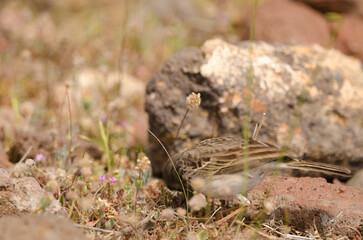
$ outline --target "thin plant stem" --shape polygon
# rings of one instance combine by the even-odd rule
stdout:
[[[112,166],[113,166],[113,161],[109,146],[109,139],[108,134],[106,134],[105,130],[101,121],[99,120],[98,124],[99,126],[101,137],[104,149],[107,159],[107,166],[109,171],[110,171]]]
[[[253,43],[255,36],[255,24],[258,4],[258,0],[254,0],[253,13],[250,34],[250,41],[248,49],[249,55],[249,65],[247,73],[246,89],[245,93],[246,109],[246,115],[244,119],[242,129],[243,129],[242,134],[245,143],[248,144],[249,140],[250,125],[251,119],[251,111],[252,93],[253,75],[254,69],[252,55],[253,57]],[[249,167],[248,161],[244,161],[243,171],[245,175],[248,175]],[[244,148],[244,152],[243,154],[245,159],[249,159],[249,151],[248,147]],[[242,194],[245,194],[247,190],[247,182],[246,180],[242,187]]]
[[[68,90],[68,86],[66,86],[66,90],[67,102],[69,114],[69,142],[68,155],[68,159],[70,160],[72,152],[72,131],[73,133],[72,126],[72,114],[71,110],[70,99]]]
[[[175,139],[177,139],[181,128],[185,120],[190,108],[188,107],[186,111],[179,127],[176,134]]]
[[[18,99],[15,95],[11,95],[11,103],[14,113],[15,113],[16,121],[17,126],[20,126],[21,120],[21,115],[19,109],[19,103]]]
[[[166,153],[168,157],[169,161],[171,161],[173,168],[177,176],[182,187],[183,192],[186,202],[186,210],[188,214],[188,202],[187,195],[184,185],[180,176],[170,155],[167,150],[163,144],[149,128],[148,131],[159,143],[162,147]],[[188,215],[186,217],[188,223]],[[189,225],[190,224],[186,225],[189,226]]]

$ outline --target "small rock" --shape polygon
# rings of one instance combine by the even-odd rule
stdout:
[[[26,213],[31,213],[41,207],[41,202],[44,198],[48,197],[52,198],[50,204],[45,210],[46,213],[61,215],[67,215],[66,210],[60,206],[60,203],[51,196],[44,190],[34,178],[30,177],[15,178],[11,178],[7,172],[3,169],[0,169],[0,216],[13,215],[22,215]]]

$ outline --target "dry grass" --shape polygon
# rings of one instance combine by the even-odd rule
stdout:
[[[223,10],[219,4],[212,1],[194,1],[192,8],[187,4],[179,8],[156,1],[113,0],[97,1],[74,0],[62,1],[40,0],[33,1],[9,0],[0,2],[0,52],[1,56],[0,83],[0,105],[12,106],[16,120],[13,127],[29,130],[51,130],[54,134],[67,136],[67,144],[57,147],[58,155],[40,157],[23,169],[23,174],[34,176],[65,208],[70,219],[79,226],[88,226],[89,234],[95,239],[123,238],[150,239],[212,239],[271,238],[286,230],[274,223],[263,227],[259,221],[248,223],[236,215],[226,221],[215,221],[222,217],[219,212],[222,206],[212,204],[211,199],[207,200],[207,210],[192,212],[183,208],[185,200],[183,194],[170,193],[160,181],[150,179],[150,165],[145,152],[147,137],[147,122],[143,107],[143,100],[138,89],[143,88],[154,72],[160,69],[164,60],[178,50],[188,45],[199,45],[211,36],[221,34],[225,36],[234,32],[233,23],[239,17],[234,6],[246,4],[238,1],[225,2]],[[95,160],[86,152],[72,158],[72,154],[77,146],[73,140],[77,136],[97,144],[104,154],[101,160]],[[217,26],[225,11],[231,17],[225,26]],[[11,146],[12,138],[9,134],[2,144],[7,151]],[[41,211],[46,208],[48,203],[45,198]],[[193,10],[190,16],[185,14]]]

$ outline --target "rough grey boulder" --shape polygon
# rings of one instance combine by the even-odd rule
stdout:
[[[242,136],[242,126],[245,121],[252,123],[247,131],[251,135],[255,124],[261,117],[263,112],[267,112],[267,120],[259,135],[259,139],[279,146],[287,146],[290,154],[308,159],[358,168],[363,166],[363,119],[363,76],[362,65],[357,59],[346,56],[335,50],[324,49],[318,45],[307,45],[257,42],[252,45],[248,41],[237,44],[232,44],[217,39],[206,41],[201,48],[187,48],[177,53],[168,60],[161,71],[154,76],[147,86],[145,108],[149,116],[150,129],[166,146],[171,154],[181,151],[187,147],[205,138],[230,135]],[[150,136],[150,154],[154,175],[160,176],[160,168],[167,159],[166,155],[156,140]],[[202,102],[200,108],[190,111],[181,130],[179,138],[175,139],[176,132],[186,110],[185,97],[192,92],[201,92]]]

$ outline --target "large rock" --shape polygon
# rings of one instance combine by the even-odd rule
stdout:
[[[328,234],[334,239],[336,238],[330,234],[353,237],[363,231],[363,224],[362,220],[363,212],[363,190],[336,184],[328,184],[325,179],[319,178],[303,178],[271,177],[264,180],[263,182],[248,193],[248,198],[252,203],[247,209],[246,216],[253,219],[263,211],[266,221],[274,219],[274,222],[284,222],[288,221],[288,225],[301,232],[313,232],[315,228],[324,239]]]
[[[48,193],[44,190],[34,178],[30,177],[14,178],[10,177],[8,173],[4,170],[0,168],[0,217],[10,215],[16,215],[18,216],[33,212],[41,207],[41,201],[44,199],[49,197]],[[66,215],[67,214],[65,209],[61,207],[60,203],[52,197],[51,198],[49,206],[45,209],[46,213],[62,215]]]
[[[267,120],[259,135],[259,139],[280,146],[287,145],[294,156],[302,156],[306,159],[315,160],[357,168],[363,167],[363,124],[361,116],[363,116],[363,73],[361,63],[356,59],[346,56],[335,50],[327,50],[317,45],[271,44],[259,42],[253,44],[253,49],[249,54],[250,42],[245,42],[235,45],[229,44],[221,40],[209,40],[200,48],[187,48],[176,54],[167,61],[162,70],[148,83],[145,109],[149,115],[150,128],[172,153],[178,152],[203,139],[217,136],[230,135],[241,136],[241,125],[247,120],[246,96],[248,92],[248,76],[251,62],[254,65],[251,84],[251,126],[249,130],[250,136],[254,125],[261,117],[263,112],[267,112]],[[180,123],[186,110],[185,97],[192,92],[201,92],[202,103],[199,109],[190,111],[180,132],[180,136],[176,141],[174,138]],[[150,137],[150,153],[154,175],[159,176],[162,164],[167,160],[166,155],[156,140]]]

